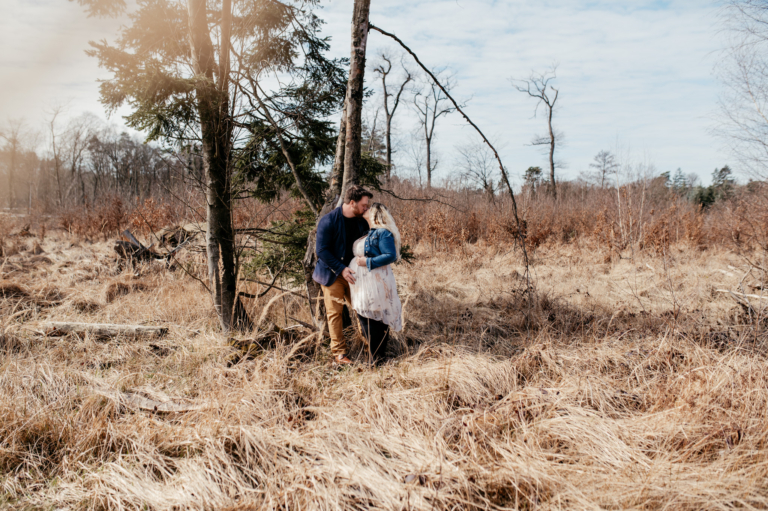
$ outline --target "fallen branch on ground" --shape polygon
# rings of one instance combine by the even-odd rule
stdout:
[[[62,322],[52,321],[44,324],[44,329],[47,335],[62,335],[70,333],[85,334],[91,334],[96,336],[105,338],[124,337],[160,337],[166,334],[168,329],[165,327],[160,327],[137,325],[113,324]]]
[[[761,300],[768,300],[768,295],[764,296],[757,295],[751,294],[746,294],[730,290],[718,289],[717,292],[730,294],[734,299],[738,301],[743,300],[747,298],[751,298]]]
[[[129,392],[109,392],[95,389],[96,393],[117,401],[123,402],[135,408],[150,411],[167,413],[174,412],[178,413],[199,410],[204,407],[201,405],[183,404],[171,401],[162,402],[147,398],[138,394]]]
[[[259,280],[247,278],[241,278],[240,281],[243,282],[251,282],[260,284],[268,287],[267,291],[268,289],[274,289],[295,295],[306,300],[307,298],[306,296],[298,292],[286,289],[276,285],[267,283]],[[258,298],[262,297],[266,293],[261,293],[258,295],[256,295],[244,292],[239,292],[240,295],[246,298]]]

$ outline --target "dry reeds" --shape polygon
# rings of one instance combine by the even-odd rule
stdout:
[[[49,232],[42,243],[48,262],[21,253],[7,258],[0,270],[7,293],[0,295],[0,504],[7,508],[158,509],[692,509],[763,508],[767,507],[768,335],[760,298],[746,308],[718,288],[761,296],[766,275],[748,263],[762,256],[756,241],[735,245],[699,244],[713,234],[706,212],[687,218],[673,209],[646,211],[648,222],[629,215],[589,223],[564,191],[564,205],[527,205],[529,238],[540,235],[533,274],[538,299],[532,302],[521,280],[522,264],[514,247],[492,237],[510,235],[498,206],[488,206],[487,217],[480,206],[466,213],[425,205],[425,231],[400,210],[417,262],[394,267],[405,314],[405,329],[393,337],[389,353],[394,359],[378,369],[362,364],[338,371],[331,366],[327,343],[292,319],[311,324],[307,302],[295,294],[273,291],[244,302],[252,317],[275,326],[270,345],[236,358],[232,340],[218,333],[210,299],[196,280],[152,265],[119,276],[108,243],[71,243],[67,234]],[[51,320],[154,324],[170,329],[165,339],[97,339],[86,334],[52,338],[41,335],[37,326]],[[569,219],[557,220],[556,212],[573,211]],[[44,307],[37,304],[41,296],[55,297]],[[136,402],[163,403],[156,410]],[[200,256],[186,253],[186,265]],[[247,288],[252,297],[263,290]]]
[[[514,253],[498,252],[494,247],[466,246],[459,257],[434,254],[430,245],[420,245],[417,265],[396,267],[407,315],[406,330],[396,336],[392,354],[399,357],[382,368],[336,371],[325,362],[327,348],[306,351],[297,359],[294,346],[279,344],[230,366],[227,340],[209,330],[215,323],[200,284],[153,272],[107,285],[119,290],[98,313],[116,322],[128,317],[173,322],[170,337],[160,344],[150,341],[114,342],[72,337],[42,342],[12,319],[3,329],[4,364],[0,368],[0,459],[6,505],[129,509],[216,508],[381,508],[385,509],[618,508],[720,508],[739,505],[765,507],[765,438],[768,370],[760,326],[742,324],[723,329],[717,323],[734,309],[728,298],[697,289],[706,273],[721,287],[735,277],[713,271],[738,261],[724,253],[699,254],[693,262],[666,263],[650,252],[644,264],[625,260],[604,270],[579,249],[552,248],[542,252],[536,278],[541,294],[532,337],[526,334],[519,299],[508,294],[520,277]],[[305,305],[288,293],[285,308],[273,306],[284,296],[267,294],[257,307],[277,325],[296,315],[308,319]],[[123,391],[160,403],[188,402],[188,412],[151,412],[121,398]],[[73,299],[46,313],[46,319],[84,315]],[[100,289],[97,272],[88,280],[78,280],[71,292]],[[667,315],[673,290],[683,311],[674,319]],[[54,266],[77,274],[79,268],[52,254]],[[69,259],[87,249],[72,247]],[[697,309],[710,316],[703,324]],[[92,250],[108,252],[106,243]]]

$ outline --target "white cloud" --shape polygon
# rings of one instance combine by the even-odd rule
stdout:
[[[691,1],[601,2],[568,1],[548,2],[436,1],[419,2],[391,0],[371,5],[371,22],[401,37],[429,66],[448,66],[458,73],[457,95],[473,98],[466,111],[485,130],[506,146],[502,157],[513,172],[521,172],[530,165],[541,165],[546,160],[537,149],[527,146],[534,134],[544,132],[544,119],[532,119],[535,102],[511,88],[509,77],[525,77],[533,70],[543,70],[555,62],[559,63],[557,86],[562,90],[555,124],[566,134],[566,144],[560,152],[560,159],[569,165],[564,174],[574,178],[600,149],[613,147],[618,137],[642,153],[650,153],[660,171],[678,168],[708,176],[714,167],[726,163],[719,141],[708,133],[719,87],[711,74],[718,45],[717,5]],[[350,1],[331,0],[326,10],[335,50],[345,55],[349,52],[339,41],[349,41]],[[440,134],[440,150],[446,155],[469,134],[457,116],[445,123]],[[393,45],[377,33],[372,35],[369,49]]]
[[[110,76],[103,70],[99,69],[96,60],[85,55],[89,40],[111,38],[120,24],[120,20],[87,18],[82,9],[75,3],[59,0],[43,0],[33,1],[12,0],[4,2],[4,15],[0,20],[0,91],[0,120],[23,117],[31,124],[38,125],[45,116],[45,111],[54,105],[67,105],[72,116],[85,111],[92,111],[103,115],[103,109],[99,103],[97,79]]]
[[[527,146],[533,135],[544,131],[543,118],[533,119],[534,101],[513,90],[508,80],[559,63],[557,86],[562,90],[556,124],[566,135],[567,144],[560,152],[560,159],[569,165],[564,175],[574,177],[599,150],[614,146],[618,137],[641,153],[649,153],[660,171],[682,167],[685,172],[696,172],[706,179],[714,167],[727,163],[719,140],[709,133],[719,88],[711,72],[719,45],[716,3],[686,0],[620,2],[572,0],[530,2],[478,0],[372,0],[371,22],[399,35],[429,66],[449,66],[457,76],[456,96],[472,99],[466,111],[501,147],[505,163],[515,174],[546,161],[537,149]],[[120,23],[114,20],[88,19],[77,4],[61,0],[6,0],[0,26],[0,120],[24,115],[32,124],[41,122],[46,105],[66,101],[74,115],[82,111],[104,112],[99,104],[97,79],[109,76],[84,54],[88,40],[112,37]],[[319,15],[327,21],[324,32],[333,37],[333,54],[348,57],[352,1],[328,0]],[[457,115],[439,125],[438,146],[446,173],[455,147],[472,135]],[[378,48],[394,46],[377,32],[370,36],[369,56]],[[408,130],[414,119],[404,116],[398,122],[402,131]]]

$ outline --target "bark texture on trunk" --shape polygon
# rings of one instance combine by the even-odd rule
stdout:
[[[326,198],[326,204],[331,203],[336,207],[340,206],[343,202],[343,197],[341,193],[343,185],[346,142],[347,110],[347,105],[345,100],[340,121],[339,136],[338,134],[334,163],[332,169],[329,189]]]
[[[427,129],[427,125],[425,122],[425,131],[426,153],[426,160],[427,182],[427,187],[431,189],[432,174],[431,151],[431,141],[432,139],[430,131]]]
[[[206,187],[208,228],[206,235],[206,245],[210,288],[213,295],[213,301],[223,331],[229,332],[233,325],[233,314],[236,296],[235,240],[231,214],[231,185],[228,169],[230,133],[228,114],[228,91],[226,85],[220,82],[228,79],[223,74],[225,67],[219,68],[220,86],[215,85],[214,76],[217,67],[207,22],[205,0],[189,0],[188,7],[190,32],[189,37],[194,69],[197,76],[195,88],[202,137],[203,159]]]
[[[369,30],[369,18],[370,0],[355,0],[354,5],[352,25],[352,35],[350,65],[346,102],[347,111],[344,168],[344,174],[341,194],[342,198],[347,188],[359,182],[359,171],[361,164],[362,114],[367,39]]]
[[[392,164],[391,157],[392,153],[391,144],[391,122],[392,116],[387,114],[386,125],[386,133],[385,137],[386,149],[386,180],[388,184],[391,179],[391,172]]]
[[[548,106],[548,124],[550,139],[549,161],[550,167],[550,181],[551,191],[553,198],[557,198],[557,188],[555,178],[555,169],[554,156],[556,141],[552,123],[553,119],[553,111],[554,101],[552,106]],[[558,98],[555,95],[555,100]]]

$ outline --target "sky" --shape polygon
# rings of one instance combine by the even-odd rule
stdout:
[[[657,173],[682,169],[684,173],[697,173],[706,184],[713,170],[730,162],[726,144],[712,132],[717,124],[719,84],[714,73],[724,39],[720,33],[717,0],[541,0],[537,2],[480,0],[372,0],[370,22],[395,34],[410,46],[429,68],[445,68],[455,76],[454,96],[467,102],[466,112],[499,149],[504,164],[517,179],[530,166],[547,167],[547,156],[530,143],[535,136],[546,133],[546,119],[540,114],[534,118],[536,101],[515,90],[511,81],[557,66],[557,78],[552,82],[560,91],[554,125],[564,136],[555,158],[564,166],[557,172],[565,179],[577,178],[600,150],[612,150],[625,162],[653,164]],[[88,41],[113,38],[122,20],[88,19],[76,2],[61,0],[3,0],[4,15],[0,20],[0,124],[23,117],[29,127],[40,131],[53,106],[63,105],[71,117],[87,111],[106,117],[98,98],[98,80],[110,77],[85,52]],[[436,146],[439,162],[436,177],[450,177],[455,172],[458,148],[479,140],[458,114],[454,114],[438,120]],[[324,0],[318,15],[326,21],[323,33],[332,37],[331,51],[334,56],[349,56],[352,0]],[[395,120],[400,148],[394,159],[404,174],[412,164],[406,146],[418,136],[410,100],[404,102]],[[397,47],[377,32],[370,33],[368,83],[374,90],[379,86],[371,69],[383,49],[398,55]],[[123,110],[109,120],[120,127]],[[378,98],[369,104],[368,115],[373,116]],[[406,58],[406,66],[416,69]]]

